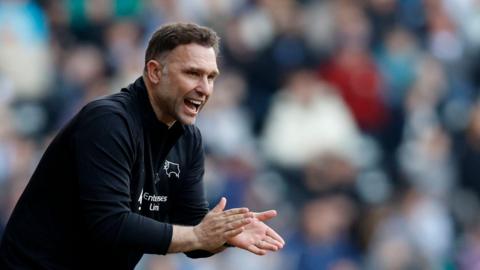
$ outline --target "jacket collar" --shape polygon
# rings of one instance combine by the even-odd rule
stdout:
[[[139,103],[140,110],[142,118],[142,121],[146,127],[150,129],[154,132],[172,132],[180,134],[183,134],[185,127],[177,120],[170,128],[164,123],[157,119],[152,106],[148,97],[147,89],[144,81],[143,77],[139,77],[134,83],[130,84],[127,88],[122,90],[129,92],[136,97]]]

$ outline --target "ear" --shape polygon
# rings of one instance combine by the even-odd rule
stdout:
[[[150,82],[157,84],[160,80],[162,75],[161,68],[162,70],[162,66],[158,61],[151,59],[153,60],[149,60],[146,65],[146,70],[147,76]]]

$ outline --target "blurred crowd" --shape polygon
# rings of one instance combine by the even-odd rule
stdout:
[[[207,154],[205,182],[210,203],[215,204],[222,195],[228,198],[228,207],[247,206],[254,210],[278,209],[279,216],[269,224],[285,237],[287,244],[281,252],[258,257],[234,248],[208,259],[192,260],[183,255],[145,256],[136,269],[190,270],[217,269],[327,270],[480,269],[480,63],[480,0],[107,0],[0,0],[0,235],[17,200],[49,142],[63,125],[88,101],[118,91],[142,74],[146,41],[160,24],[175,21],[190,21],[212,27],[222,38],[220,62],[222,76],[216,81],[215,92],[197,122],[203,134]]]

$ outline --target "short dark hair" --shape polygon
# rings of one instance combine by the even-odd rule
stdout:
[[[148,44],[145,56],[145,68],[148,61],[149,61],[158,57],[163,53],[171,51],[180,45],[184,45],[194,43],[207,47],[212,47],[217,55],[219,51],[219,41],[220,39],[216,32],[209,28],[192,23],[173,23],[169,24],[166,24],[160,27],[152,36]]]

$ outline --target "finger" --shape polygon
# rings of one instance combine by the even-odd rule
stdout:
[[[239,208],[235,209],[232,211],[229,210],[225,211],[215,210],[215,208],[208,213],[208,215],[212,221],[216,222],[221,225],[222,227],[224,223],[234,221],[238,219],[245,218],[253,218],[254,216],[253,212],[248,212],[248,208]]]
[[[251,246],[247,247],[247,250],[257,255],[258,255],[262,256],[266,254],[266,251],[259,248],[254,245],[249,245]]]
[[[224,233],[224,238],[227,239],[234,237],[238,235],[244,231],[244,227],[239,227],[241,228],[232,229],[234,230],[229,230]]]
[[[224,197],[222,197],[218,204],[212,209],[212,212],[219,212],[223,211],[226,205],[226,198]]]
[[[253,218],[251,214],[247,213],[240,214],[228,216],[224,216],[224,211],[219,213],[215,213],[211,214],[208,222],[209,226],[213,231],[224,232],[228,230],[234,229],[248,224],[252,222]]]
[[[227,223],[233,222],[244,219],[252,219],[253,221],[253,216],[250,212],[248,213],[244,213],[233,215],[227,216],[223,216],[222,219]]]
[[[250,212],[249,211],[249,209],[245,207],[241,207],[243,208],[234,208],[226,210],[225,210],[223,214],[227,216],[232,215],[247,213],[249,213],[249,218],[250,217],[254,217],[254,213]]]
[[[268,228],[266,233],[267,235],[268,236],[280,242],[281,244],[282,242],[282,246],[285,245],[285,242],[283,238],[277,233],[272,229],[270,228]]]
[[[245,226],[253,222],[253,218],[246,216],[240,215],[236,215],[238,216],[228,218],[221,221],[214,226],[219,230],[224,231],[226,231],[236,229],[240,227]]]
[[[284,245],[279,241],[272,238],[268,236],[263,240],[269,243],[270,244],[274,245],[279,249],[283,248]]]
[[[274,210],[268,210],[270,211],[259,212],[261,213],[256,213],[256,218],[260,220],[261,221],[265,221],[269,220],[274,217],[277,216],[277,212]]]
[[[259,249],[264,250],[277,251],[279,248],[277,246],[267,242],[268,241],[259,241],[256,245]]]
[[[244,218],[237,220],[226,224],[226,230],[234,230],[240,227],[247,225],[253,221],[253,219],[249,218]]]

